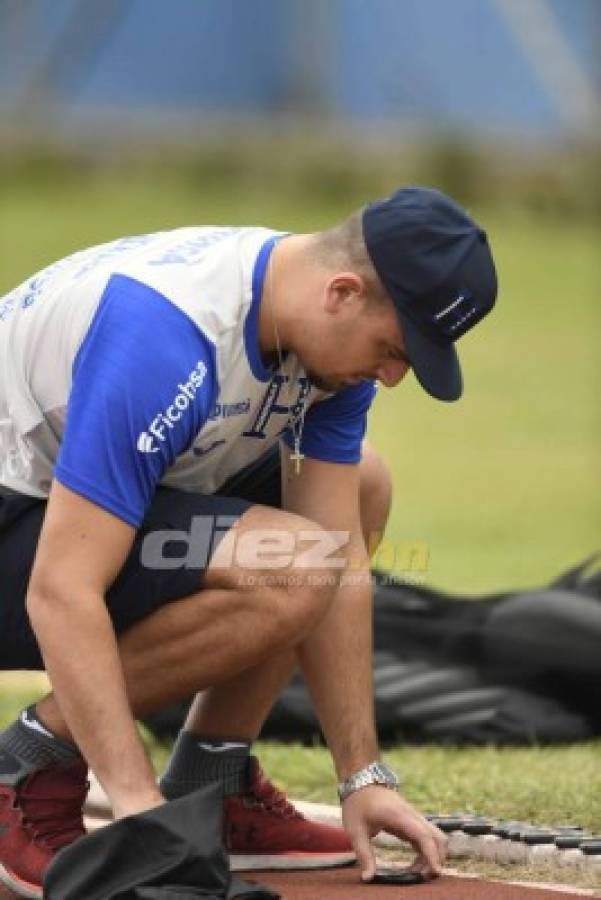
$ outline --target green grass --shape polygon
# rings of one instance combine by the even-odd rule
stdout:
[[[592,801],[601,796],[601,741],[577,746],[560,748],[475,748],[407,747],[384,752],[384,759],[403,775],[405,796],[423,811],[451,813],[456,811],[475,813],[544,824],[578,823],[601,833],[601,805]],[[333,772],[329,753],[323,748],[306,748],[265,743],[260,745],[259,753],[266,768],[292,795],[319,802],[336,803]]]
[[[396,391],[381,391],[370,419],[369,437],[391,465],[395,486],[394,505],[387,536],[390,543],[425,541],[430,554],[425,580],[455,591],[481,592],[544,583],[598,548],[601,514],[598,448],[600,439],[598,337],[598,235],[592,223],[529,216],[506,205],[479,211],[496,247],[501,289],[498,310],[460,344],[467,389],[462,402],[448,406],[429,399],[410,379]],[[43,265],[75,249],[121,235],[196,223],[265,224],[292,230],[310,230],[329,224],[366,196],[346,202],[332,193],[326,202],[305,183],[269,188],[268,182],[228,181],[227,176],[184,178],[164,172],[101,172],[3,181],[0,208],[0,294]],[[406,775],[406,793],[421,809],[469,810],[543,822],[576,821],[601,832],[601,742],[567,748],[522,750],[406,748],[387,755]],[[262,744],[259,752],[269,772],[295,795],[318,800],[334,800],[332,766],[326,751]],[[40,683],[0,675],[0,726],[41,691]],[[165,757],[164,749],[152,746],[157,765]]]

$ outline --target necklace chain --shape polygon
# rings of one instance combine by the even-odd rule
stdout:
[[[284,362],[280,338],[275,316],[273,293],[275,261],[274,251],[276,245],[274,245],[269,262],[266,284],[268,296],[268,302],[277,351],[279,371],[286,382],[287,394],[287,402],[289,414],[288,425],[292,432],[294,447],[294,452],[290,458],[295,463],[295,474],[300,475],[301,461],[305,458],[300,449],[303,433],[306,409],[304,396],[300,400],[300,409],[295,415],[293,409],[292,376],[284,374]]]

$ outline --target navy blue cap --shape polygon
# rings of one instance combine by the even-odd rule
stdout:
[[[422,187],[401,188],[388,198],[370,204],[363,212],[363,233],[367,250],[382,284],[394,303],[400,319],[407,355],[417,378],[428,393],[440,400],[453,401],[461,396],[463,387],[461,371],[454,342],[480,321],[494,306],[497,293],[497,277],[486,234],[457,203],[441,192]]]

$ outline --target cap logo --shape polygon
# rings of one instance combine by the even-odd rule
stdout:
[[[463,294],[460,294],[455,301],[434,316],[435,320],[439,320],[448,314],[454,309],[465,299]]]
[[[431,316],[438,332],[443,334],[451,340],[455,340],[462,335],[471,327],[473,319],[478,316],[479,312],[473,298],[465,291],[456,297],[456,299],[441,310]]]

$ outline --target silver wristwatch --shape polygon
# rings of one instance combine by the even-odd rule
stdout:
[[[338,794],[341,802],[353,793],[369,785],[378,784],[394,790],[398,789],[400,784],[399,778],[393,770],[383,762],[376,761],[356,772],[343,781],[338,784]]]

